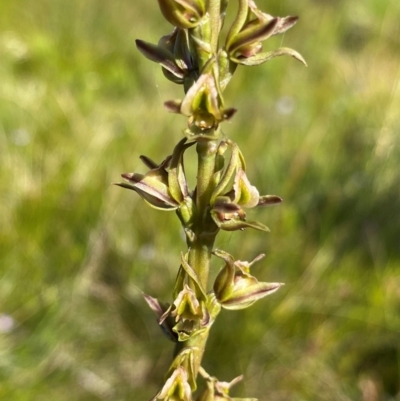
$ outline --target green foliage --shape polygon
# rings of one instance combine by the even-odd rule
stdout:
[[[129,165],[138,172],[142,153],[161,163],[167,143],[178,142],[181,117],[162,112],[161,101],[181,96],[180,89],[165,81],[159,68],[140,57],[133,43],[137,37],[154,42],[170,27],[160,19],[157,2],[105,1],[2,1],[0,13],[0,399],[20,400],[138,400],[156,392],[171,359],[172,349],[161,333],[139,290],[167,299],[185,241],[172,214],[153,213],[132,193],[110,186]],[[245,311],[222,312],[213,329],[205,356],[205,368],[212,367],[213,374],[226,381],[243,372],[246,379],[235,387],[236,394],[250,394],[262,400],[348,400],[361,399],[392,400],[399,392],[400,270],[399,119],[399,2],[275,1],[259,1],[259,7],[274,15],[300,14],[297,29],[269,41],[267,52],[288,44],[302,52],[310,67],[305,70],[289,58],[279,58],[257,68],[239,67],[224,96],[240,111],[223,128],[240,145],[248,162],[249,179],[264,193],[281,194],[285,202],[264,215],[272,234],[225,232],[216,245],[244,260],[265,252],[266,257],[251,269],[259,279],[286,283],[274,297]],[[224,264],[214,259],[214,275]]]

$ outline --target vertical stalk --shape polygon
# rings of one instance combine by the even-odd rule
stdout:
[[[218,42],[221,25],[220,15],[221,13],[221,0],[212,0],[209,4],[209,10],[211,26],[211,38],[210,43],[212,51],[216,54],[218,49]]]
[[[204,243],[204,241],[196,240],[190,244],[190,248],[189,252],[188,261],[189,265],[194,269],[198,276],[201,284],[204,289],[207,289],[209,270],[210,261],[211,257],[211,253],[214,241],[214,237],[211,242]],[[195,295],[200,295],[199,293]]]
[[[214,189],[213,176],[215,169],[215,159],[218,146],[216,141],[201,141],[197,143],[198,165],[197,178],[196,197],[197,217],[194,229],[195,235],[194,241],[188,244],[190,248],[189,252],[188,263],[195,271],[204,290],[207,291],[211,254],[213,247],[216,233],[207,233],[208,226],[207,221],[209,218],[209,207],[211,195]],[[194,351],[194,374],[197,376],[201,363],[209,333],[209,328],[192,337],[178,348],[193,347]]]
[[[215,159],[218,146],[216,141],[198,141],[196,149],[198,156],[198,166],[196,198],[196,205],[199,211],[199,215],[203,216],[205,210],[209,203],[211,195],[214,188],[212,184],[212,179],[215,169]]]
[[[196,188],[192,196],[188,190],[183,162],[183,155],[187,145],[181,141],[173,152],[180,159],[167,160],[158,167],[152,162],[146,163],[152,169],[144,175],[134,174],[123,174],[129,183],[119,185],[136,191],[149,203],[157,209],[176,210],[187,235],[188,256],[182,262],[175,285],[173,303],[165,310],[164,304],[146,295],[146,300],[159,317],[159,322],[176,342],[175,354],[164,387],[152,400],[158,399],[182,401],[192,399],[190,393],[197,388],[196,382],[210,329],[222,307],[239,309],[246,307],[279,288],[280,283],[263,283],[248,274],[238,273],[231,256],[222,251],[217,255],[226,261],[229,256],[228,275],[223,268],[216,279],[213,291],[209,291],[209,276],[210,264],[215,238],[220,228],[233,231],[249,226],[266,232],[267,227],[257,222],[246,222],[244,212],[241,207],[252,207],[267,202],[268,197],[263,197],[263,203],[244,173],[244,162],[236,145],[232,141],[225,143],[232,148],[232,157],[228,166],[224,168],[223,151],[218,152],[220,132],[210,126],[218,127],[220,123],[233,115],[233,109],[225,109],[222,93],[238,64],[258,64],[257,60],[263,62],[269,59],[252,59],[252,53],[246,48],[258,50],[260,41],[266,38],[256,34],[272,27],[268,24],[269,18],[260,16],[253,0],[238,0],[238,12],[226,38],[225,45],[219,48],[219,37],[227,5],[229,0],[158,0],[163,16],[176,27],[172,34],[162,38],[156,46],[141,41],[137,42],[140,51],[149,59],[162,65],[166,77],[173,82],[182,83],[186,94],[184,102],[167,102],[169,110],[189,116],[186,137],[195,142],[198,159]],[[218,384],[214,379],[208,379],[207,388],[200,399],[212,400],[222,398],[209,387]],[[272,34],[282,33],[298,19],[286,16]],[[273,55],[288,54],[302,61],[302,57],[291,49]],[[219,205],[211,199],[214,191],[221,196]],[[236,58],[235,51],[243,49],[243,58]],[[222,173],[215,175],[217,160]],[[222,397],[229,399],[227,386]],[[249,19],[250,25],[244,28]]]
[[[189,263],[197,274],[204,289],[207,289],[208,280],[209,266],[214,240],[214,236],[204,235],[206,231],[205,223],[206,224],[209,211],[210,198],[214,188],[214,184],[212,179],[215,169],[215,159],[218,145],[216,141],[201,141],[197,143],[198,165],[196,194],[197,220],[194,229],[196,236],[195,241],[190,244]]]

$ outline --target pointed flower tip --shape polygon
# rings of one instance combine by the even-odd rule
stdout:
[[[165,102],[164,103],[164,108],[169,112],[179,114],[181,111],[181,103],[183,103],[179,100],[169,100]]]
[[[134,173],[125,173],[121,174],[121,177],[129,181],[130,180],[131,180],[134,175]]]
[[[143,45],[145,43],[144,41],[140,39],[136,39],[135,42],[137,48],[140,49]]]
[[[143,164],[150,169],[154,169],[158,167],[159,165],[151,159],[148,157],[144,155],[140,155],[139,157]]]
[[[136,188],[132,185],[128,183],[121,182],[119,183],[114,183],[113,185],[119,186],[119,187],[132,190],[136,191]]]
[[[223,110],[223,120],[229,121],[232,117],[236,114],[237,110],[236,108],[230,108]]]
[[[260,196],[259,201],[257,205],[257,207],[261,207],[278,205],[279,204],[283,202],[283,198],[280,197],[275,195],[263,195],[265,196]]]

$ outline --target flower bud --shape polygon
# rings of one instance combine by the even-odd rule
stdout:
[[[159,5],[162,13],[168,22],[169,22],[174,26],[179,27],[185,29],[193,28],[199,24],[201,19],[205,13],[205,0],[158,0]]]

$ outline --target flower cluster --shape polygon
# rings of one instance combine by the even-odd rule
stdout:
[[[298,21],[297,17],[274,17],[260,11],[253,0],[238,0],[237,14],[223,42],[219,40],[229,0],[158,0],[162,14],[174,27],[171,33],[161,38],[156,45],[137,39],[136,46],[144,56],[160,65],[166,78],[174,83],[183,85],[185,95],[183,100],[170,100],[164,103],[167,110],[187,117],[188,125],[181,140],[160,164],[145,156],[140,158],[149,170],[145,173],[122,173],[124,180],[116,185],[135,191],[152,207],[159,210],[176,212],[186,235],[188,250],[181,258],[171,302],[165,303],[148,295],[143,296],[157,317],[158,323],[168,338],[177,344],[175,355],[162,388],[151,400],[180,401],[192,401],[197,387],[196,381],[199,373],[206,380],[206,389],[197,397],[197,401],[240,401],[229,396],[230,387],[242,378],[237,378],[229,383],[223,382],[207,374],[200,365],[209,331],[221,309],[233,310],[246,308],[280,288],[283,284],[262,282],[249,273],[251,266],[265,255],[260,255],[251,262],[236,260],[229,253],[214,248],[214,241],[218,231],[242,231],[248,228],[264,231],[270,231],[262,222],[247,220],[246,210],[282,203],[282,199],[275,195],[261,195],[256,187],[251,184],[246,172],[245,159],[237,144],[222,134],[219,123],[232,118],[237,109],[225,107],[223,92],[239,65],[250,66],[259,65],[277,56],[288,55],[304,63],[302,56],[292,49],[282,48],[263,52],[263,43],[272,36],[286,32]],[[196,144],[198,163],[197,183],[192,190],[186,176],[184,162],[188,149]],[[223,259],[224,265],[209,288],[208,281],[211,256]],[[247,397],[241,401],[257,401]]]
[[[225,261],[225,265],[216,277],[212,291],[206,293],[196,273],[186,260],[186,256],[182,255],[181,259],[182,263],[176,281],[174,293],[174,302],[170,305],[161,303],[160,301],[148,295],[144,295],[145,299],[150,307],[157,314],[159,324],[170,340],[177,342],[184,342],[191,338],[198,336],[210,329],[221,308],[232,310],[243,309],[248,307],[258,300],[267,296],[278,290],[283,283],[270,283],[260,282],[250,274],[250,266],[265,255],[260,255],[251,262],[235,261],[232,256],[222,250],[214,250],[213,254]],[[197,389],[196,380],[197,371],[194,362],[198,352],[197,347],[185,347],[178,354],[171,365],[167,378],[163,387],[152,400],[161,399],[168,401],[192,401],[192,393]],[[228,394],[229,388],[242,378],[236,378],[230,383],[221,382],[205,373],[204,369],[200,368],[199,371],[207,382],[207,389],[199,396],[198,401],[228,401],[233,399]],[[194,284],[192,289],[189,285],[190,281]]]
[[[246,220],[246,214],[244,210],[252,208],[278,204],[282,202],[281,198],[275,195],[260,195],[256,187],[252,185],[247,177],[244,158],[238,146],[230,140],[220,141],[216,155],[214,170],[211,183],[213,190],[211,194],[209,206],[210,216],[214,223],[209,230],[215,235],[219,229],[230,231],[244,230],[246,228],[252,228],[262,231],[269,231],[268,227],[259,222]],[[115,185],[136,191],[148,204],[154,208],[167,211],[176,210],[186,232],[189,237],[194,235],[193,230],[193,225],[198,218],[198,212],[193,194],[197,192],[189,189],[184,167],[184,153],[194,142],[188,143],[185,137],[176,146],[172,155],[168,156],[162,163],[158,164],[147,157],[141,155],[141,159],[150,169],[146,174],[126,173],[121,175],[126,181]],[[226,166],[224,155],[229,147],[231,151],[230,159]]]
[[[164,104],[169,111],[189,116],[187,136],[196,139],[214,139],[219,133],[217,129],[220,122],[231,119],[236,110],[232,108],[225,108],[222,93],[238,65],[254,66],[259,65],[279,56],[288,55],[293,57],[306,65],[304,58],[295,50],[285,47],[263,53],[263,42],[272,36],[284,33],[297,22],[298,17],[274,17],[259,10],[253,0],[239,0],[238,14],[231,27],[222,47],[213,46],[213,35],[218,37],[223,24],[227,0],[220,1],[220,12],[218,21],[213,21],[210,12],[211,3],[218,3],[212,0],[158,0],[163,15],[175,27],[171,34],[162,37],[157,45],[140,40],[136,40],[136,45],[145,57],[161,65],[164,74],[170,81],[183,85],[187,96],[181,101],[168,101]]]

